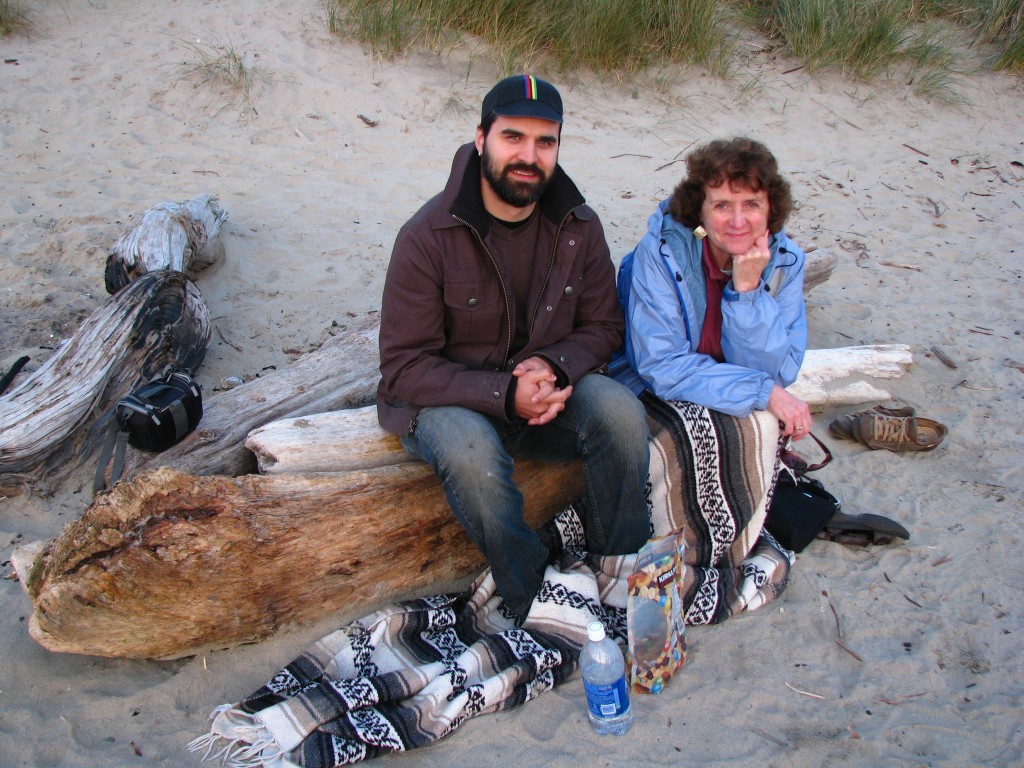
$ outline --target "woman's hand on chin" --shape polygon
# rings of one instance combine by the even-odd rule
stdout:
[[[763,235],[755,240],[753,245],[747,252],[733,256],[732,273],[733,289],[741,293],[754,290],[759,286],[762,272],[767,265],[770,258],[770,251],[768,245],[768,231],[766,230]]]

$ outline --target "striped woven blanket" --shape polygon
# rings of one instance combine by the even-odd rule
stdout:
[[[579,501],[565,509],[547,525],[564,547],[556,564],[548,568],[542,588],[521,628],[502,604],[488,570],[464,593],[433,596],[389,605],[322,638],[249,697],[214,711],[211,732],[193,741],[189,748],[233,766],[340,766],[429,744],[453,732],[470,717],[513,708],[555,687],[574,673],[589,622],[598,617],[622,643],[626,635],[626,582],[636,555],[600,557],[585,553]],[[777,472],[778,428],[774,418],[761,412],[741,420],[686,403],[667,403],[652,397],[645,400],[652,434],[649,495],[653,536],[683,528],[685,539],[684,605],[688,624],[716,623],[742,610],[752,610],[779,595],[787,583],[793,556],[761,530]]]

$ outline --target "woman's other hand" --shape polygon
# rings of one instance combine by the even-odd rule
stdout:
[[[732,281],[734,290],[741,293],[754,290],[759,286],[762,272],[767,265],[770,258],[770,251],[768,245],[769,232],[765,230],[764,234],[756,239],[752,247],[744,253],[733,256],[732,265]]]
[[[782,434],[797,440],[801,439],[809,433],[812,425],[812,420],[808,405],[803,401],[789,393],[779,385],[774,385],[768,401],[767,410],[775,416],[782,425]]]

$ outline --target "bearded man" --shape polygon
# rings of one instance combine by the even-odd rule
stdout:
[[[635,553],[648,539],[650,527],[644,493],[648,467],[648,432],[643,408],[633,393],[602,373],[623,340],[624,320],[616,296],[614,267],[599,219],[558,163],[563,113],[561,96],[551,83],[525,75],[503,79],[485,96],[475,140],[457,150],[445,190],[425,204],[401,229],[394,245],[383,293],[379,344],[381,379],[376,397],[381,427],[400,436],[407,451],[428,463],[439,479],[453,513],[486,556],[500,596],[518,624],[525,621],[555,552],[524,521],[522,496],[513,479],[514,459],[520,457],[543,461],[583,460],[587,494],[582,505],[587,549],[596,554]]]

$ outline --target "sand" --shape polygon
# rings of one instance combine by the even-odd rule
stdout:
[[[625,739],[599,738],[586,729],[580,678],[510,714],[481,717],[427,750],[376,760],[379,766],[521,765],[1010,766],[1024,762],[1022,568],[1023,225],[1024,89],[1020,80],[999,72],[970,76],[959,87],[969,104],[954,106],[920,99],[901,81],[858,84],[834,74],[810,74],[762,52],[731,82],[692,70],[633,81],[552,75],[568,107],[561,161],[603,219],[616,261],[635,244],[652,209],[678,181],[686,148],[712,137],[749,133],[776,153],[801,204],[788,229],[802,246],[832,249],[841,258],[833,277],[807,297],[812,348],[896,342],[912,345],[915,363],[903,378],[885,384],[894,398],[949,426],[949,437],[933,454],[898,455],[829,439],[826,424],[839,410],[816,415],[815,426],[837,457],[819,476],[851,512],[877,511],[901,520],[913,532],[910,542],[866,549],[816,541],[799,557],[783,600],[719,626],[689,629],[690,664],[662,695],[636,699],[636,725]],[[455,147],[472,137],[481,97],[499,75],[479,50],[381,63],[357,45],[328,36],[315,3],[92,0],[88,3],[36,2],[33,35],[0,39],[0,364],[31,355],[30,372],[105,298],[102,273],[107,250],[133,215],[158,202],[215,193],[230,216],[222,233],[226,258],[197,278],[217,328],[198,378],[210,393],[228,376],[246,378],[315,348],[354,315],[377,309],[390,250],[397,227],[444,184]],[[0,765],[66,767],[199,764],[185,744],[206,731],[208,712],[255,689],[332,624],[294,629],[262,643],[167,663],[54,654],[34,643],[25,629],[30,606],[16,579],[0,587]],[[0,500],[0,537],[5,561],[16,543],[52,537],[88,506],[88,466],[48,497],[21,495]],[[198,46],[228,45],[258,70],[249,103],[190,72]],[[955,362],[955,370],[937,358],[935,346]]]

